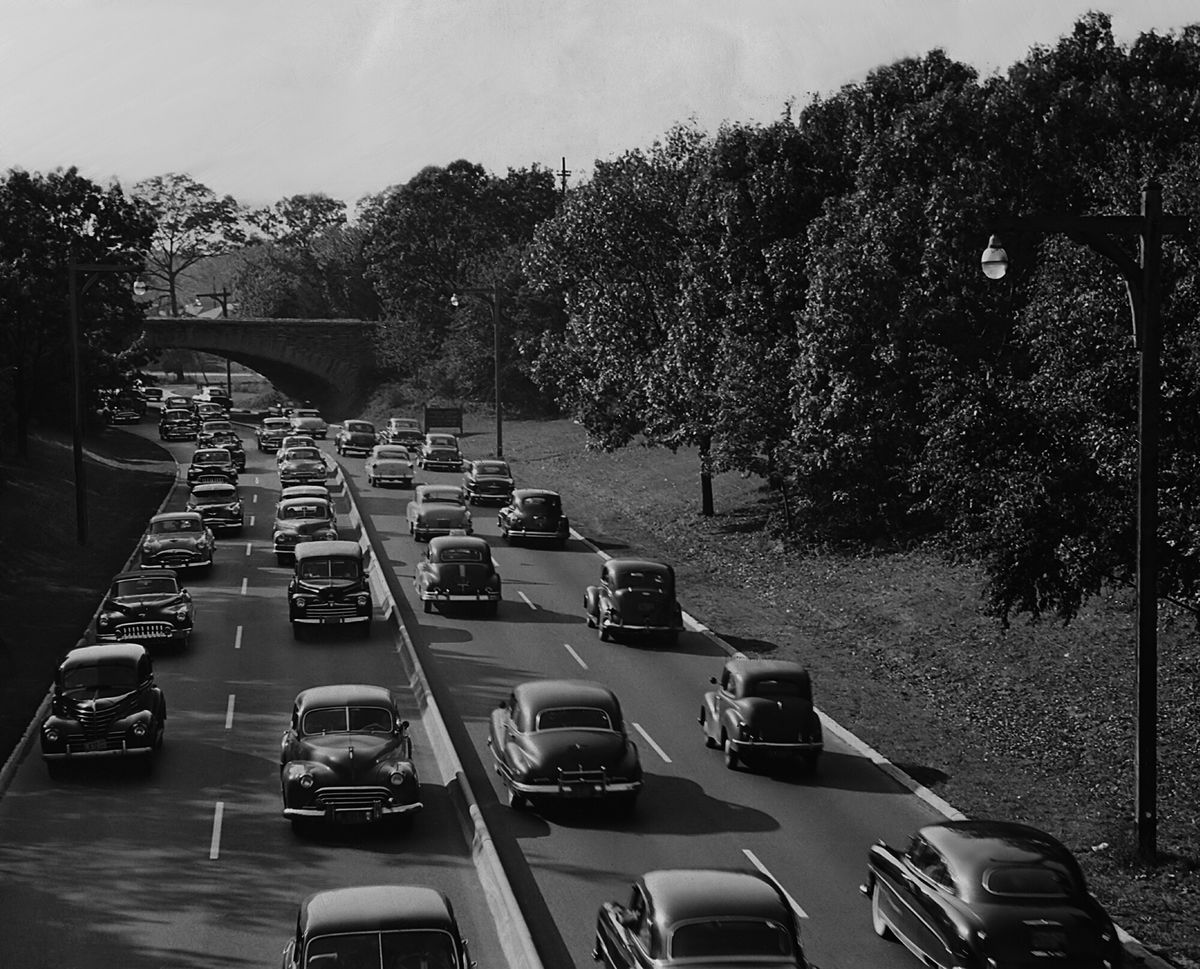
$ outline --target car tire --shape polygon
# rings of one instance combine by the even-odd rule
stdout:
[[[704,739],[705,747],[709,749],[717,749],[719,745],[716,739],[709,734],[707,727],[707,713],[706,709],[702,707],[700,713],[699,722],[704,732]]]
[[[895,937],[882,912],[879,900],[881,889],[878,883],[874,883],[871,895],[871,918],[873,931],[880,938],[886,940],[894,940]]]
[[[611,635],[607,627],[604,626],[601,622],[597,622],[598,635],[601,642],[609,642],[611,638]]]
[[[511,787],[507,789],[507,802],[509,807],[515,811],[520,811],[526,808],[529,803],[527,798],[522,794]]]
[[[740,765],[740,759],[739,754],[728,737],[723,735],[722,742],[725,766],[730,770],[737,770]]]
[[[432,600],[422,600],[423,609],[424,613],[429,614],[434,611],[434,605]]]
[[[367,482],[369,486],[374,487],[375,485],[375,479],[369,475],[367,478]]]

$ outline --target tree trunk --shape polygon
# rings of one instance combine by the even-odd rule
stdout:
[[[700,475],[702,499],[702,515],[706,517],[714,516],[714,505],[711,468],[710,445],[709,441],[706,437],[700,444],[700,456],[701,470]]]

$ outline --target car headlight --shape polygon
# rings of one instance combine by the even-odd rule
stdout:
[[[368,606],[370,603],[370,594],[362,593],[356,597],[357,606],[361,608]]]
[[[107,613],[102,613],[98,616],[97,623],[98,629],[106,629],[115,623],[116,619],[115,615]]]
[[[298,779],[299,786],[304,789],[311,789],[315,783],[315,779],[311,773],[303,773]]]
[[[306,608],[309,602],[308,598],[304,596],[299,596],[294,599],[294,603],[296,607],[301,609]]]
[[[409,777],[408,773],[401,771],[394,771],[389,777],[389,782],[392,787],[400,787],[405,784]]]
[[[53,743],[57,743],[60,739],[60,734],[58,728],[51,726],[47,726],[44,730],[44,736],[47,741]]]
[[[337,531],[333,528],[324,530],[320,534],[320,538],[326,540],[337,540]]]
[[[177,620],[183,620],[188,617],[190,610],[190,606],[185,603],[182,603],[169,609],[167,613]]]
[[[157,541],[150,539],[148,539],[143,542],[142,549],[143,552],[148,553],[153,552],[157,547]]]
[[[131,734],[135,737],[139,738],[143,738],[147,735],[148,729],[147,723],[143,720],[139,720],[138,722],[134,723],[130,729]]]

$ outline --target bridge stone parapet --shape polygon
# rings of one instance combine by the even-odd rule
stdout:
[[[311,400],[326,415],[336,420],[356,415],[377,380],[378,368],[374,340],[377,324],[372,321],[239,318],[147,318],[143,337],[145,347],[159,349],[188,349],[212,353],[242,363],[266,377],[281,392],[296,399]]]

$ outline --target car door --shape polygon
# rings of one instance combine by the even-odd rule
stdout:
[[[926,896],[930,888],[928,876],[923,869],[932,868],[939,859],[938,853],[922,837],[916,835],[903,855],[896,857],[894,868],[886,880],[891,893],[891,905],[883,904],[885,913],[905,943],[922,955],[927,956],[939,965],[945,966],[945,945],[940,941],[931,912],[932,908]]]
[[[651,913],[641,886],[636,884],[632,889],[628,907],[607,902],[602,908],[598,922],[597,933],[601,946],[601,952],[609,969],[634,969],[650,965]]]
[[[282,736],[280,760],[281,768],[295,758],[295,747],[298,741],[299,725],[299,713],[298,709],[294,704],[289,725]]]
[[[922,852],[916,874],[918,890],[914,895],[914,902],[919,908],[929,943],[926,953],[935,962],[946,969],[962,964],[963,959],[954,952],[963,948],[963,944],[956,931],[950,910],[957,892],[946,860],[942,854],[928,845],[928,850]]]
[[[507,746],[517,729],[512,719],[515,706],[515,695],[511,695],[492,712],[490,720],[490,732],[488,742],[498,767],[506,778],[511,776],[507,758]]]

